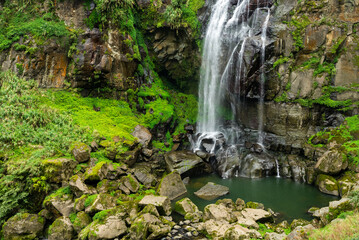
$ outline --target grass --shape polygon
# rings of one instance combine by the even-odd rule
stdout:
[[[354,215],[348,216],[346,218],[339,222],[335,222],[330,224],[325,227],[324,228],[315,230],[309,234],[309,239],[312,240],[351,240],[358,239],[359,235],[359,213],[355,213]]]

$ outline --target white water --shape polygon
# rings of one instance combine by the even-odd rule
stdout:
[[[280,178],[280,173],[279,164],[277,159],[275,159],[276,167],[276,177],[279,178]]]
[[[195,150],[199,150],[203,141],[211,141],[214,143],[209,152],[214,154],[218,147],[217,142],[219,137],[223,136],[228,145],[232,145],[236,144],[241,136],[242,130],[234,123],[238,120],[236,111],[240,100],[241,87],[248,70],[246,67],[249,63],[245,63],[246,48],[250,45],[254,38],[261,40],[260,61],[263,66],[265,59],[265,48],[267,41],[267,30],[270,16],[270,12],[269,8],[264,8],[267,12],[265,19],[261,19],[261,9],[257,9],[250,14],[250,0],[238,0],[237,4],[233,12],[229,10],[232,6],[231,0],[218,0],[213,6],[204,41],[199,91],[199,108],[197,129],[198,137],[194,146]],[[258,143],[263,146],[263,116],[264,94],[264,86],[265,78],[263,69],[261,73],[258,112],[258,130],[259,132]],[[258,22],[262,22],[261,32],[255,33],[255,26]],[[232,122],[231,127],[225,126],[224,118]],[[227,109],[227,113],[224,114],[223,109]],[[231,148],[232,153],[235,148]]]

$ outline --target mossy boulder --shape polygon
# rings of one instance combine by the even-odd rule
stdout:
[[[77,213],[78,212],[83,211],[85,208],[85,203],[88,196],[89,195],[82,195],[82,196],[76,199],[75,198],[74,209]]]
[[[74,232],[73,226],[69,218],[67,217],[60,217],[55,220],[49,228],[48,235],[49,233],[48,238],[50,240],[55,240],[72,239]]]
[[[65,187],[59,189],[55,192],[51,194],[46,197],[43,203],[44,207],[56,218],[63,216],[68,217],[73,211],[74,205],[73,196],[69,187]]]
[[[355,207],[353,203],[351,202],[349,198],[343,198],[337,201],[331,201],[329,204],[329,211],[332,215],[334,219],[335,218],[341,214],[343,212],[350,211],[354,209]]]
[[[310,224],[310,222],[306,220],[302,219],[294,219],[290,225],[290,228],[293,229],[294,229],[299,226],[305,226],[309,224]]]
[[[102,239],[113,239],[121,236],[127,232],[127,228],[126,223],[122,220],[123,214],[115,208],[100,212],[93,217],[94,221],[82,230],[79,235],[79,239],[97,240]]]
[[[77,213],[75,219],[73,221],[73,226],[74,230],[78,233],[80,233],[82,229],[83,229],[92,222],[92,220],[90,216],[83,211],[81,211]]]
[[[89,186],[84,183],[82,179],[79,175],[74,175],[70,178],[69,182],[69,186],[72,192],[73,192],[75,196],[79,197],[85,194],[93,194],[97,191],[91,186]]]
[[[203,173],[205,169],[205,164],[203,160],[194,153],[191,151],[185,150],[181,150],[183,151],[173,151],[169,152],[164,155],[166,164],[166,167],[169,172],[175,171],[176,170],[179,174],[183,175],[184,173],[187,177],[187,175],[198,174]]]
[[[132,167],[136,162],[138,160],[141,149],[140,148],[136,148],[136,149],[117,154],[116,157],[116,161],[122,162],[126,164],[130,167]]]
[[[358,179],[358,178],[354,172],[345,172],[343,176],[338,179],[339,191],[341,197],[346,196],[356,183]]]
[[[98,183],[96,188],[98,193],[110,193],[118,190],[118,181],[111,180],[105,179]]]
[[[2,231],[5,239],[8,240],[28,240],[35,239],[42,235],[42,230],[43,232],[45,222],[44,218],[39,216],[35,214],[23,213],[19,213],[9,219],[4,223]]]
[[[75,143],[72,147],[72,153],[74,156],[74,157],[79,163],[86,162],[90,159],[90,155],[91,149],[89,146],[84,143],[78,142],[80,143]]]
[[[168,197],[164,196],[158,196],[150,195],[146,195],[139,203],[140,206],[154,205],[157,209],[159,213],[163,214],[168,215],[171,213],[171,203]]]
[[[316,181],[316,185],[318,186],[320,191],[324,193],[332,195],[339,196],[339,189],[337,180],[333,177],[328,175],[320,174],[317,177]]]
[[[332,175],[338,174],[340,172],[348,168],[348,162],[346,157],[344,157],[342,153],[336,150],[330,150],[326,152],[318,159],[318,161],[315,166],[315,169],[322,173]]]
[[[155,186],[157,182],[156,175],[155,177],[152,173],[151,175],[151,166],[146,166],[142,164],[142,165],[137,166],[137,165],[134,167],[133,174],[138,180],[140,182],[145,186],[148,188],[152,187],[150,186]]]
[[[126,190],[123,187],[127,188],[130,192],[135,193],[139,190],[140,185],[136,178],[134,177],[130,174],[126,175],[128,176],[121,177],[120,182],[120,189]],[[121,187],[122,185],[122,189]]]
[[[42,163],[44,171],[44,175],[48,180],[49,182],[56,183],[60,183],[69,179],[72,175],[75,168],[77,164],[77,162],[71,159],[63,158],[59,158],[57,159],[51,159],[43,160]]]
[[[94,214],[101,211],[113,208],[116,206],[116,198],[109,194],[105,194],[101,193],[101,194],[92,195],[87,198],[85,202],[85,208],[86,206],[85,212],[89,214]]]
[[[260,209],[264,209],[264,205],[262,203],[254,202],[250,202],[252,201],[246,203],[246,208]]]
[[[192,213],[197,212],[199,211],[198,207],[188,198],[183,198],[175,203],[175,208],[174,210],[178,213],[184,216],[188,213]]]
[[[187,189],[182,181],[180,174],[175,171],[171,173],[162,178],[157,191],[158,191],[159,195],[169,197],[170,201],[181,196],[187,193]]]
[[[106,176],[108,172],[109,165],[107,162],[101,161],[103,162],[99,162],[94,166],[88,169],[84,175],[84,179],[85,183],[91,183],[98,182],[104,179]]]
[[[240,198],[237,198],[235,203],[236,209],[236,210],[240,211],[244,209],[246,206],[246,204],[244,200]]]

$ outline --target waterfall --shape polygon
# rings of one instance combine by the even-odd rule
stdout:
[[[251,63],[247,56],[248,48],[254,49],[260,55],[260,65],[264,66],[265,58],[265,50],[267,42],[267,32],[270,16],[270,10],[267,5],[260,6],[268,3],[255,0],[240,0],[236,3],[232,0],[217,0],[211,9],[211,14],[205,36],[203,50],[199,91],[199,106],[197,128],[197,133],[195,138],[194,150],[200,150],[215,154],[220,151],[221,156],[227,159],[231,158],[231,162],[222,161],[224,176],[228,177],[231,173],[238,172],[240,157],[238,146],[240,142],[245,143],[242,139],[244,130],[240,128],[240,120],[237,111],[240,102],[246,89],[243,89]],[[265,72],[262,66],[259,83],[258,104],[258,115],[256,120],[258,124],[258,136],[257,143],[262,146],[264,137],[263,130],[263,115]],[[237,160],[232,156],[236,156]]]

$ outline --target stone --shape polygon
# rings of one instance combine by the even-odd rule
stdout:
[[[272,218],[272,214],[262,209],[258,209],[246,208],[243,210],[242,211],[242,215],[246,218],[250,218],[254,220],[255,221],[263,221],[270,220]]]
[[[194,153],[191,151],[185,150],[181,150],[183,151],[173,151],[169,152],[164,155],[166,163],[167,171],[171,172],[176,170],[179,174],[183,174],[190,175],[193,173],[197,175],[201,173],[205,169],[203,160]]]
[[[224,239],[233,240],[235,240],[248,239],[249,235],[248,233],[248,229],[238,224],[235,224],[225,232],[225,236]]]
[[[183,198],[175,203],[175,208],[174,210],[178,213],[184,216],[188,213],[194,213],[199,211],[198,207],[188,198]]]
[[[73,225],[73,229],[74,227],[75,232],[80,233],[82,229],[83,229],[92,222],[92,218],[87,214],[83,211],[79,211],[81,212],[78,212],[75,219]]]
[[[140,206],[145,206],[150,204],[155,206],[157,209],[161,214],[170,215],[171,211],[171,204],[169,198],[165,196],[158,196],[150,195],[146,195],[139,203]]]
[[[309,224],[310,225],[303,226],[299,226],[292,231],[287,237],[286,240],[303,240],[308,239],[308,233],[311,231],[315,229],[313,225]]]
[[[150,173],[151,169],[150,167],[139,166],[135,166],[133,172],[133,174],[137,179],[140,182],[145,186],[149,188],[149,187],[154,186],[157,182],[157,181],[156,177],[152,174]]]
[[[116,160],[117,160],[124,163],[128,165],[128,167],[132,167],[137,161],[139,157],[140,153],[140,148],[136,148],[136,149],[122,153],[116,155]]]
[[[237,223],[248,228],[259,229],[259,225],[256,222],[256,221],[251,218],[246,218],[239,216],[237,216]]]
[[[91,148],[87,145],[83,143],[77,143],[73,146],[72,150],[72,154],[73,154],[75,158],[79,163],[86,162],[90,159],[90,156]]]
[[[78,175],[74,175],[70,178],[69,182],[69,186],[71,190],[75,195],[75,196],[79,197],[84,194],[89,194],[89,195],[97,193],[96,192],[96,190],[91,187],[88,187],[82,180]]]
[[[97,194],[95,198],[90,205],[86,207],[86,206],[86,202],[85,201],[85,206],[86,208],[85,211],[87,214],[94,214],[101,211],[113,208],[116,206],[116,202],[117,198],[109,194],[105,194],[101,193],[102,194]],[[88,200],[89,199],[85,200],[88,201]]]
[[[316,169],[322,173],[331,175],[335,175],[348,168],[348,162],[346,158],[343,158],[343,154],[339,152],[336,150],[330,150],[326,152],[318,159],[318,160],[315,166],[315,170]]]
[[[236,210],[240,211],[244,209],[246,205],[244,200],[240,198],[237,198],[235,203],[236,207]]]
[[[133,193],[135,193],[139,190],[140,186],[136,178],[135,178],[130,174],[126,175],[128,176],[121,177],[120,181],[120,185],[122,185],[126,187],[128,189]]]
[[[291,85],[290,92],[299,97],[300,98],[304,98],[309,97],[313,89],[313,76],[314,70],[312,69],[304,69],[306,70],[299,69],[301,70],[294,71],[291,73],[290,78]]]
[[[163,177],[158,188],[158,191],[159,195],[169,197],[170,201],[181,196],[187,193],[187,190],[178,172],[173,172]]]
[[[101,161],[103,162],[98,162],[95,166],[88,169],[83,176],[84,178],[85,183],[89,183],[98,182],[104,179],[107,175],[109,167],[109,164],[106,162]]]
[[[353,203],[351,202],[349,198],[343,198],[337,201],[333,201],[329,202],[329,212],[331,212],[334,216],[332,217],[337,217],[340,213],[353,210],[355,207]]]
[[[319,218],[323,224],[324,222],[325,226],[329,221],[328,221],[327,217],[329,213],[329,207],[323,207],[318,210],[314,211],[313,216],[314,217]]]
[[[55,240],[72,239],[74,228],[73,230],[73,225],[68,217],[60,217],[55,220],[49,228],[49,232],[48,239],[51,240]]]
[[[236,219],[235,218],[231,213],[231,209],[228,208],[222,205],[210,204],[204,208],[204,214],[203,218],[204,220],[208,220],[213,219],[217,221],[218,220],[232,221]]]
[[[79,239],[98,240],[109,239],[113,239],[122,236],[125,232],[126,234],[127,228],[126,223],[118,216],[110,214],[110,215],[106,217],[103,221],[97,221],[99,220],[94,221],[80,232],[79,237]]]
[[[63,216],[68,217],[73,212],[74,206],[74,202],[71,194],[63,193],[62,193],[60,188],[60,192],[59,190],[56,192],[46,197],[43,204],[46,209],[56,218]]]
[[[218,237],[219,238],[224,238],[226,231],[232,227],[232,226],[228,221],[222,220],[217,220],[211,219],[209,220],[204,222],[201,226],[200,230],[203,228],[209,235]]]
[[[263,153],[261,154],[253,153],[251,153],[246,155],[244,159],[240,162],[239,171],[239,175],[243,177],[252,178],[259,178],[264,177],[268,175],[270,175],[276,171],[276,165],[275,160],[271,155]],[[238,158],[236,161],[238,162]]]
[[[335,86],[350,86],[350,85],[358,83],[359,68],[356,66],[355,61],[351,61],[357,53],[353,51],[345,51],[345,53],[341,55],[336,64],[336,71],[335,78],[334,82]]]
[[[147,148],[147,147],[150,142],[152,138],[152,135],[148,129],[141,125],[137,125],[132,133],[133,136],[137,138],[139,142],[142,146],[143,148]]]
[[[44,160],[43,159],[42,164],[44,168],[44,175],[50,183],[61,183],[62,181],[66,181],[73,175],[73,171],[75,168],[77,164],[77,162],[71,159],[61,158],[57,158],[59,159],[50,159]]]
[[[306,220],[302,219],[294,219],[290,225],[290,228],[293,229],[294,229],[299,226],[305,226],[309,224],[310,224],[310,222]]]
[[[229,193],[229,189],[228,187],[213,183],[214,182],[208,182],[206,185],[194,193],[197,197],[207,200],[212,200]]]
[[[336,179],[328,175],[321,174],[319,175],[318,175],[316,180],[316,184],[321,192],[332,195],[339,196],[339,192],[338,183]]]
[[[264,238],[266,240],[285,240],[287,236],[285,233],[280,233],[282,234],[278,233],[273,232],[269,233],[265,233]]]
[[[4,223],[2,232],[5,239],[13,240],[20,239],[35,239],[38,237],[42,236],[42,232],[44,228],[45,219],[35,214],[19,213],[14,216],[10,218]]]

